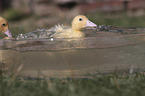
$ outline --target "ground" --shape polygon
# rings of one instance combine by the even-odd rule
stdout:
[[[11,77],[3,76],[0,77],[0,84],[1,82],[0,89],[0,95],[3,96],[144,96],[145,92],[145,75],[142,73],[128,74],[124,73],[122,74],[112,74],[105,76],[106,75],[98,76],[92,76],[92,78],[90,79],[77,79],[71,78],[73,79],[68,78],[64,79],[47,79],[47,78],[44,80],[22,80],[24,79],[19,80],[14,76]]]

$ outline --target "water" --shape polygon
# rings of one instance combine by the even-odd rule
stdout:
[[[9,74],[14,73],[16,73],[23,77],[24,76],[29,77],[41,77],[45,76],[52,77],[68,77],[66,76],[75,77],[81,77],[92,74],[106,73],[115,72],[113,71],[120,72],[129,72],[131,73],[137,71],[144,71],[145,69],[145,64],[144,66],[145,58],[144,60],[145,54],[145,37],[144,28],[136,28],[134,29],[124,29],[121,33],[117,31],[98,31],[96,32],[97,36],[93,37],[78,38],[70,39],[57,39],[53,38],[53,41],[51,38],[45,39],[38,39],[16,40],[6,40],[2,42],[1,47],[0,54],[1,58],[0,63],[2,71],[3,70]]]
[[[86,34],[86,37],[101,37],[106,35],[106,36],[110,35],[108,36],[115,36],[119,34],[123,35],[127,34],[125,35],[130,34],[136,34],[143,33],[145,32],[145,28],[129,27],[119,27],[108,25],[110,26],[101,25],[103,26],[99,26],[96,30],[96,28],[93,30],[89,30],[87,29],[82,31]],[[56,32],[57,27],[64,28],[62,29],[67,29],[71,27],[65,27],[62,25],[63,26],[59,25],[54,27],[53,27],[49,29],[38,29],[34,31],[24,34],[20,34],[15,38],[18,40],[34,39],[39,39],[44,38],[42,39],[47,38],[47,39],[54,38],[55,38],[55,35],[58,35],[60,33],[62,32],[57,32],[58,33],[56,34],[54,33],[56,33],[55,30]],[[105,33],[105,34],[102,33],[106,32]]]

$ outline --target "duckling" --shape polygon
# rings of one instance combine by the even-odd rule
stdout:
[[[9,25],[7,20],[2,17],[0,17],[0,39],[1,37],[4,39],[12,39],[12,35],[10,31],[9,30]],[[4,37],[5,38],[3,38],[3,37]]]
[[[85,35],[82,31],[83,29],[90,28],[95,28],[93,27],[97,28],[97,25],[92,22],[89,20],[88,19],[86,16],[82,15],[79,15],[75,17],[72,22],[72,27],[70,28],[65,28],[62,24],[62,26],[59,25],[54,28],[54,30],[56,33],[54,35],[55,38],[72,38],[81,37],[85,37]]]

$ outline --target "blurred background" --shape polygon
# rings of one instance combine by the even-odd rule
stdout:
[[[98,25],[111,25],[115,26],[132,27],[136,26],[137,27],[144,27],[145,25],[145,0],[0,0],[0,14],[9,21],[10,25],[10,29],[12,33],[16,35],[20,33],[26,33],[41,28],[50,28],[58,24],[58,23],[66,25],[71,25],[71,21],[75,16],[79,14],[83,14],[87,16],[90,20]]]

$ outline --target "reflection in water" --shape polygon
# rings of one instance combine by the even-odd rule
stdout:
[[[56,76],[61,77],[70,76],[74,76],[78,77],[87,74],[92,74],[105,73],[117,71],[129,71],[133,67],[133,71],[135,71],[138,67],[143,69],[145,68],[144,63],[145,61],[144,56],[145,58],[145,53],[144,49],[145,45],[143,42],[142,44],[140,44],[125,46],[120,47],[95,49],[75,50],[77,49],[58,51],[27,51],[23,52],[10,50],[8,51],[13,55],[5,55],[5,62],[4,60],[6,66],[14,66],[23,64],[23,68],[19,74],[22,76],[29,76],[36,77],[39,75],[38,74],[43,77],[44,76]],[[17,70],[17,66],[16,68],[13,68],[13,70]],[[6,54],[5,50],[4,52],[3,50],[3,54]],[[9,68],[12,69],[12,68],[13,67]]]

